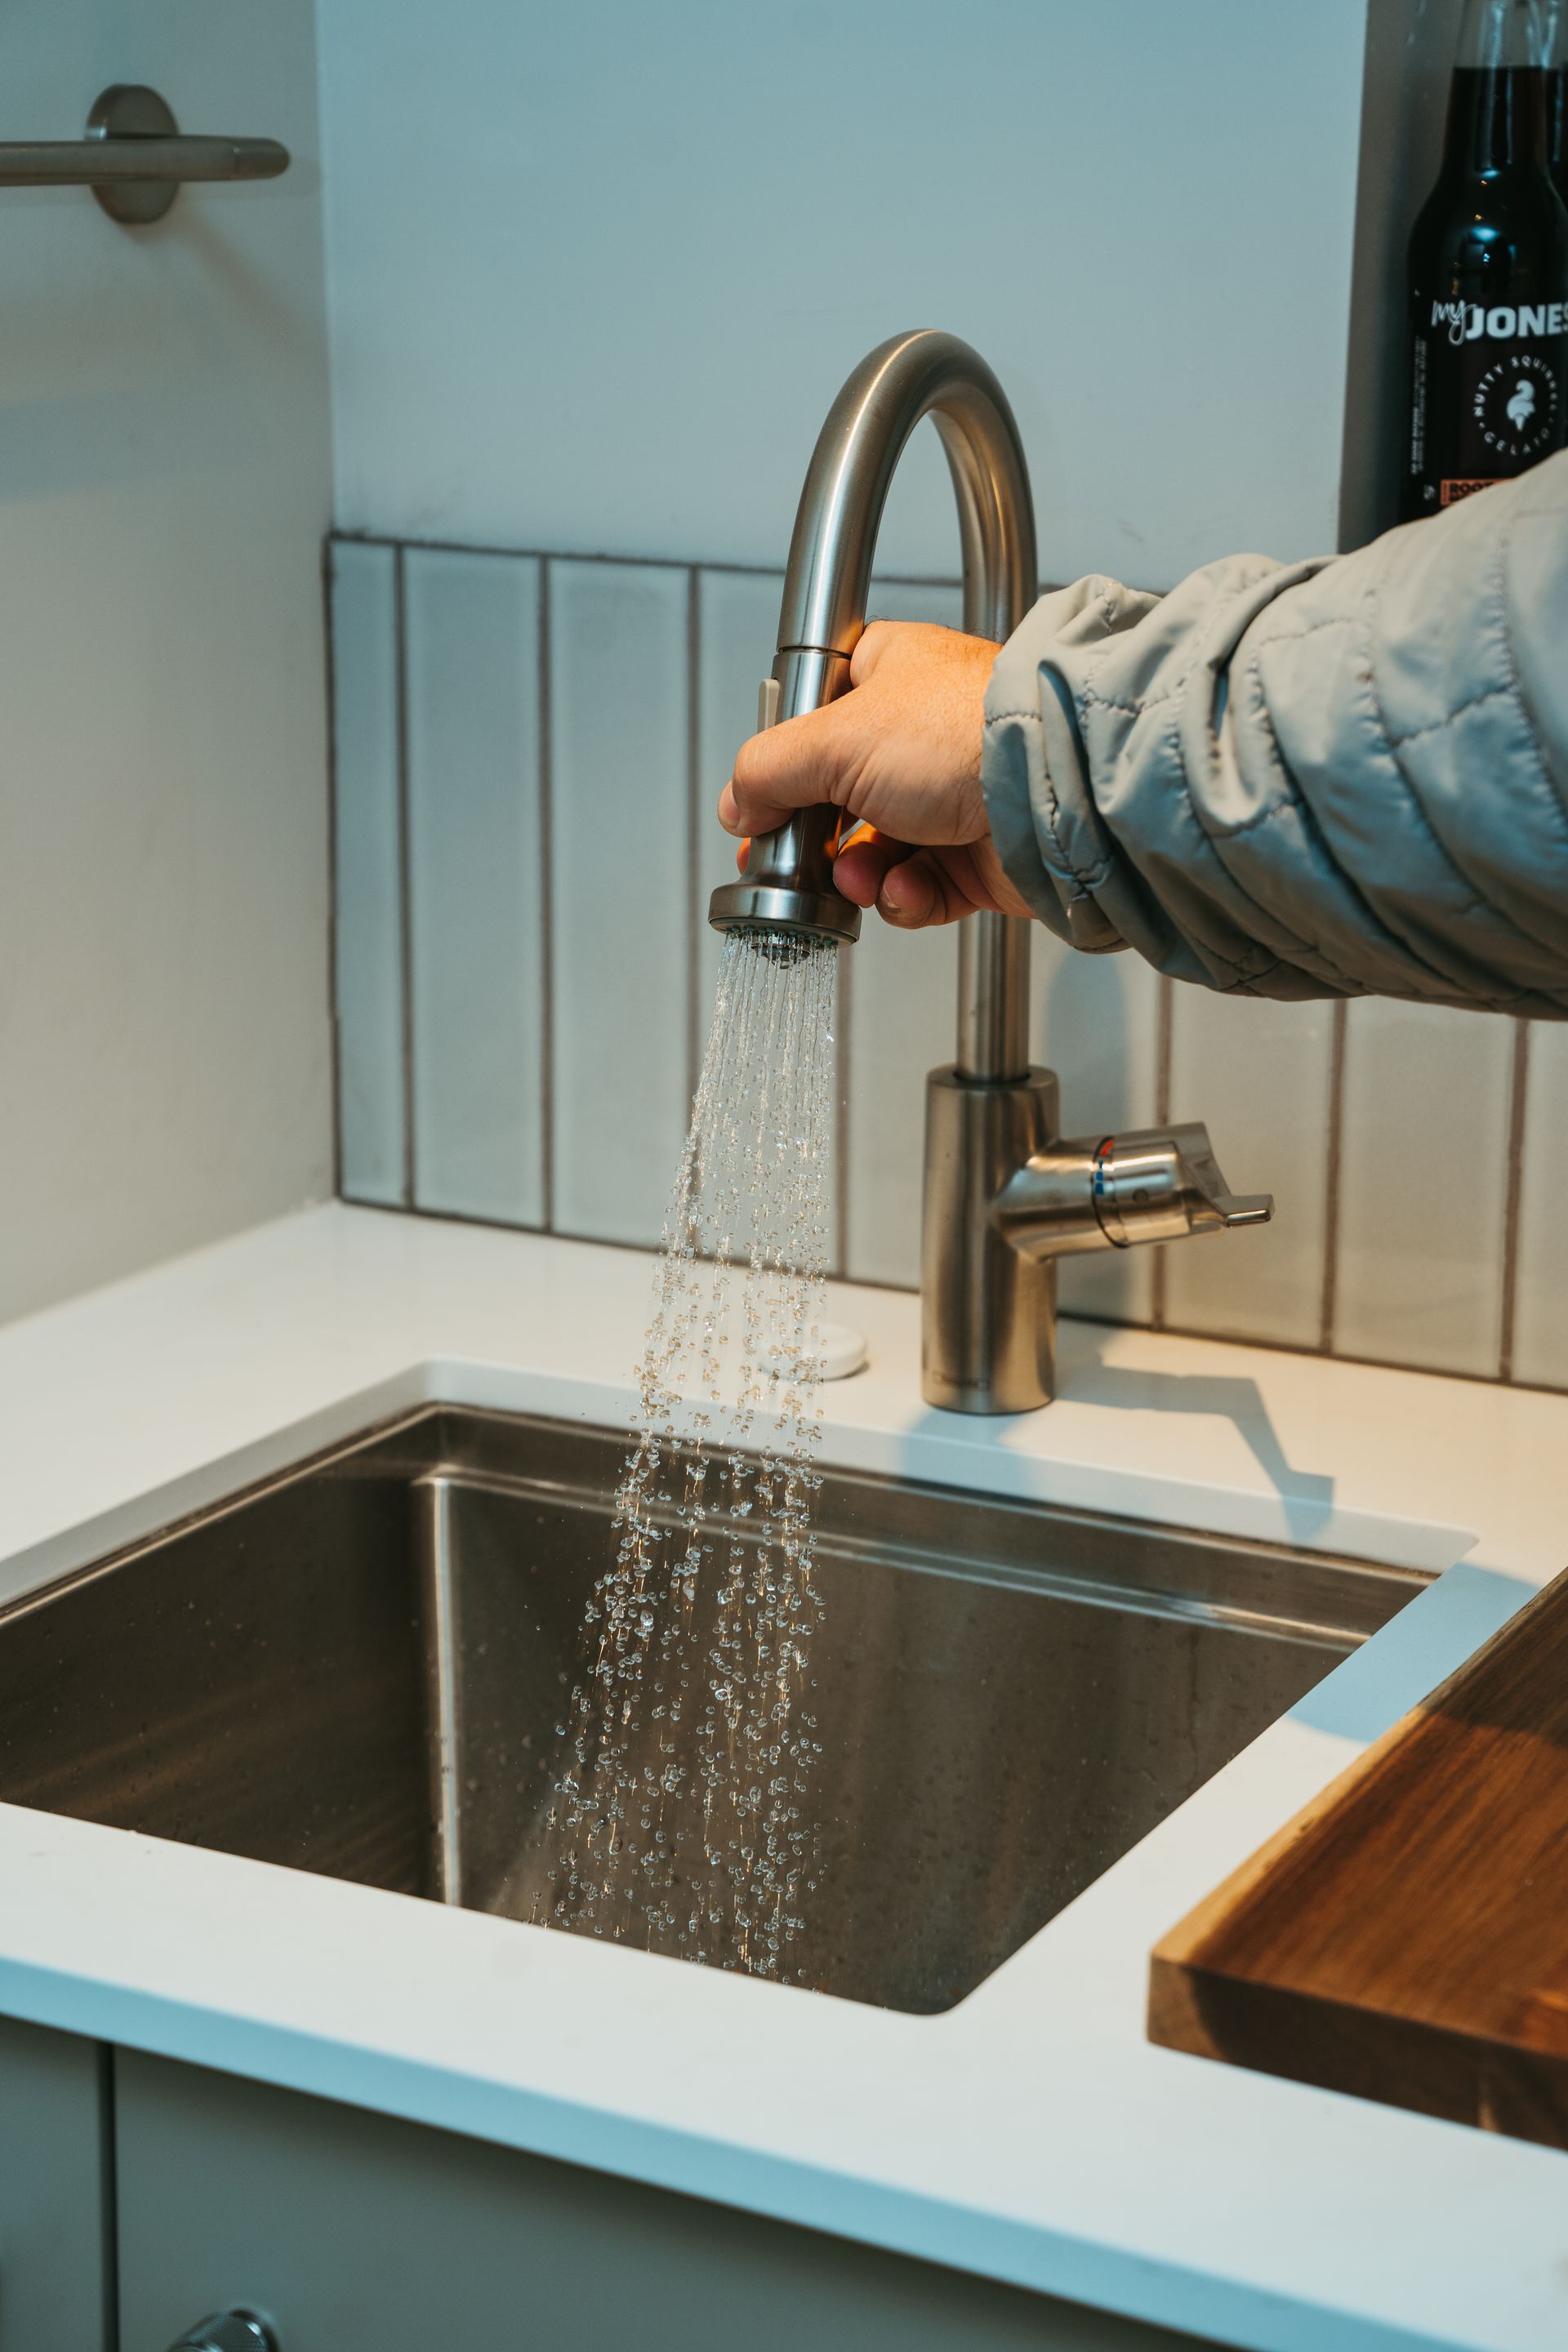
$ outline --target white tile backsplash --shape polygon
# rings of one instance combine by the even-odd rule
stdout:
[[[1342,1351],[1435,1369],[1495,1375],[1500,1363],[1513,1024],[1493,1014],[1365,999],[1348,1012],[1337,1293],[1334,1304],[1334,1342]]]
[[[1031,1057],[1056,1071],[1060,1084],[1060,1115],[1065,1133],[1076,1137],[1151,1126],[1155,1118],[1159,981],[1152,967],[1130,953],[1091,957],[1077,953],[1038,924],[1031,933]],[[1147,1322],[1152,1311],[1155,1254],[1145,1248],[1066,1258],[1058,1268],[1058,1299],[1063,1311],[1118,1321]]]
[[[736,842],[721,828],[715,814],[716,802],[731,773],[735,751],[755,730],[759,682],[772,672],[779,620],[783,573],[707,571],[700,575],[695,836],[701,922],[698,935],[700,1020],[704,1037],[711,1012],[721,937],[706,923],[706,903],[713,888],[736,878]]]
[[[847,1006],[844,1120],[846,1222],[845,1272],[852,1279],[914,1287],[919,1284],[926,1074],[954,1058],[957,994],[957,933],[952,927],[907,933],[887,924],[871,909],[865,913],[860,941],[842,958]],[[876,580],[868,600],[868,618],[960,625],[962,593],[954,583]]]
[[[331,551],[333,735],[334,987],[338,1050],[339,1181],[346,1198],[378,1205],[401,1205],[406,1199],[406,1115],[405,1070],[396,551],[386,546],[336,542]]]
[[[931,624],[955,629],[962,626],[963,600],[961,588],[954,583],[892,580],[874,578],[868,602],[868,619]]]
[[[1528,1100],[1524,1129],[1514,1308],[1513,1374],[1521,1381],[1568,1388],[1568,1221],[1564,1217],[1564,1151],[1568,1142],[1568,1024],[1536,1023],[1530,1035]]]
[[[689,779],[688,574],[685,568],[561,560],[549,562],[552,994],[552,1212],[557,1231],[626,1243],[656,1244],[689,1120],[694,905]]]
[[[689,1081],[710,1023],[719,942],[704,920],[709,892],[733,871],[733,849],[711,813],[774,651],[781,573],[338,541],[332,549],[341,1168],[348,1197],[402,1206],[412,1160],[417,1206],[646,1245],[657,1241],[689,1114]],[[1535,1026],[1517,1187],[1509,1185],[1516,1024],[1492,1016],[1380,1003],[1277,1004],[1168,986],[1133,955],[1083,958],[1037,927],[1032,934],[1031,1053],[1059,1075],[1064,1130],[1077,1136],[1202,1118],[1233,1187],[1277,1194],[1273,1226],[1164,1250],[1069,1259],[1060,1270],[1065,1311],[1317,1349],[1354,1355],[1496,1378],[1508,1336],[1502,1286],[1515,1261],[1511,1375],[1568,1389],[1568,1252],[1554,1209],[1556,1142],[1568,1125],[1568,1027]],[[958,933],[893,931],[872,914],[840,964],[835,1259],[853,1279],[918,1283],[925,1073],[954,1053]],[[961,600],[953,583],[875,583],[872,615],[958,624]]]
[[[545,1214],[544,1115],[545,912],[540,767],[540,564],[535,559],[412,549],[405,554],[404,584],[415,1203],[422,1208],[538,1226]]]
[[[859,943],[839,953],[847,969],[847,1241],[844,1267],[849,1279],[909,1286],[919,1284],[926,1072],[952,1062],[955,1048],[958,933],[955,925],[905,933],[868,913]]]
[[[1175,990],[1172,1008],[1169,1117],[1206,1123],[1219,1166],[1235,1192],[1273,1192],[1277,1207],[1270,1225],[1184,1242],[1165,1250],[1166,1319],[1177,1328],[1313,1347],[1321,1335],[1325,1265],[1333,1013],[1331,1003],[1279,1003],[1184,987]]]

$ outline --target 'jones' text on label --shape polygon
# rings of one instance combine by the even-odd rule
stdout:
[[[1483,339],[1498,341],[1562,336],[1568,329],[1568,306],[1562,301],[1537,305],[1499,305],[1489,309],[1477,304],[1433,301],[1431,327],[1447,327],[1447,339],[1453,345]]]

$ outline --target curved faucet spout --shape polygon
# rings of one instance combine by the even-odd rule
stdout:
[[[775,662],[763,699],[765,723],[826,704],[847,687],[853,649],[864,628],[876,541],[890,482],[910,436],[922,417],[932,416],[947,456],[958,508],[966,631],[1000,641],[1012,633],[1037,593],[1034,516],[1026,460],[1010,405],[990,368],[970,346],[950,334],[926,329],[894,337],[868,356],[841,390],[818,437],[798,509],[786,573]],[[848,940],[858,937],[861,914],[833,886],[831,850],[841,812],[828,806],[800,812],[774,833],[752,842],[743,877],[712,893],[709,919],[720,929],[783,927]],[[1010,1003],[986,1011],[1002,1059],[1023,1059],[1022,927],[985,915],[965,924],[969,995],[1005,993]],[[970,1020],[977,1036],[987,1023]]]
[[[1273,1205],[1267,1196],[1232,1197],[1219,1175],[1205,1129],[1195,1124],[1062,1142],[1056,1076],[1028,1065],[1028,923],[984,911],[960,924],[960,1000],[956,1062],[928,1076],[922,1251],[922,1394],[931,1405],[970,1413],[1016,1413],[1048,1402],[1055,1390],[1056,1258],[1085,1249],[1112,1249],[1267,1221]],[[824,705],[848,687],[851,655],[864,628],[877,536],[891,479],[914,425],[931,415],[945,448],[959,511],[965,631],[1000,642],[1016,627],[1037,592],[1034,516],[1026,467],[1012,411],[994,374],[971,347],[946,333],[924,331],[896,337],[872,352],[845,384],[819,436],[798,509],[785,581],[776,658],[761,694],[760,727]],[[709,917],[715,927],[855,940],[861,916],[833,885],[833,842],[842,812],[832,806],[805,809],[772,835],[752,841],[742,877],[713,892]]]

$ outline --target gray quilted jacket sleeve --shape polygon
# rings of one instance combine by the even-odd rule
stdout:
[[[1008,873],[1043,922],[1089,951],[1131,946],[1166,973],[1223,991],[1284,999],[1373,993],[1568,1019],[1568,453],[1522,477],[1345,557],[1285,566],[1259,557],[1231,558],[1201,570],[1161,599],[1094,577],[1043,598],[999,654],[988,690],[984,775],[993,833]]]

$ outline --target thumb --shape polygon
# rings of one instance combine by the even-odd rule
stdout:
[[[854,767],[849,731],[844,727],[838,700],[781,722],[749,740],[737,752],[732,777],[719,801],[719,821],[731,834],[753,835],[773,831],[796,809],[830,803],[844,806],[852,789]]]

